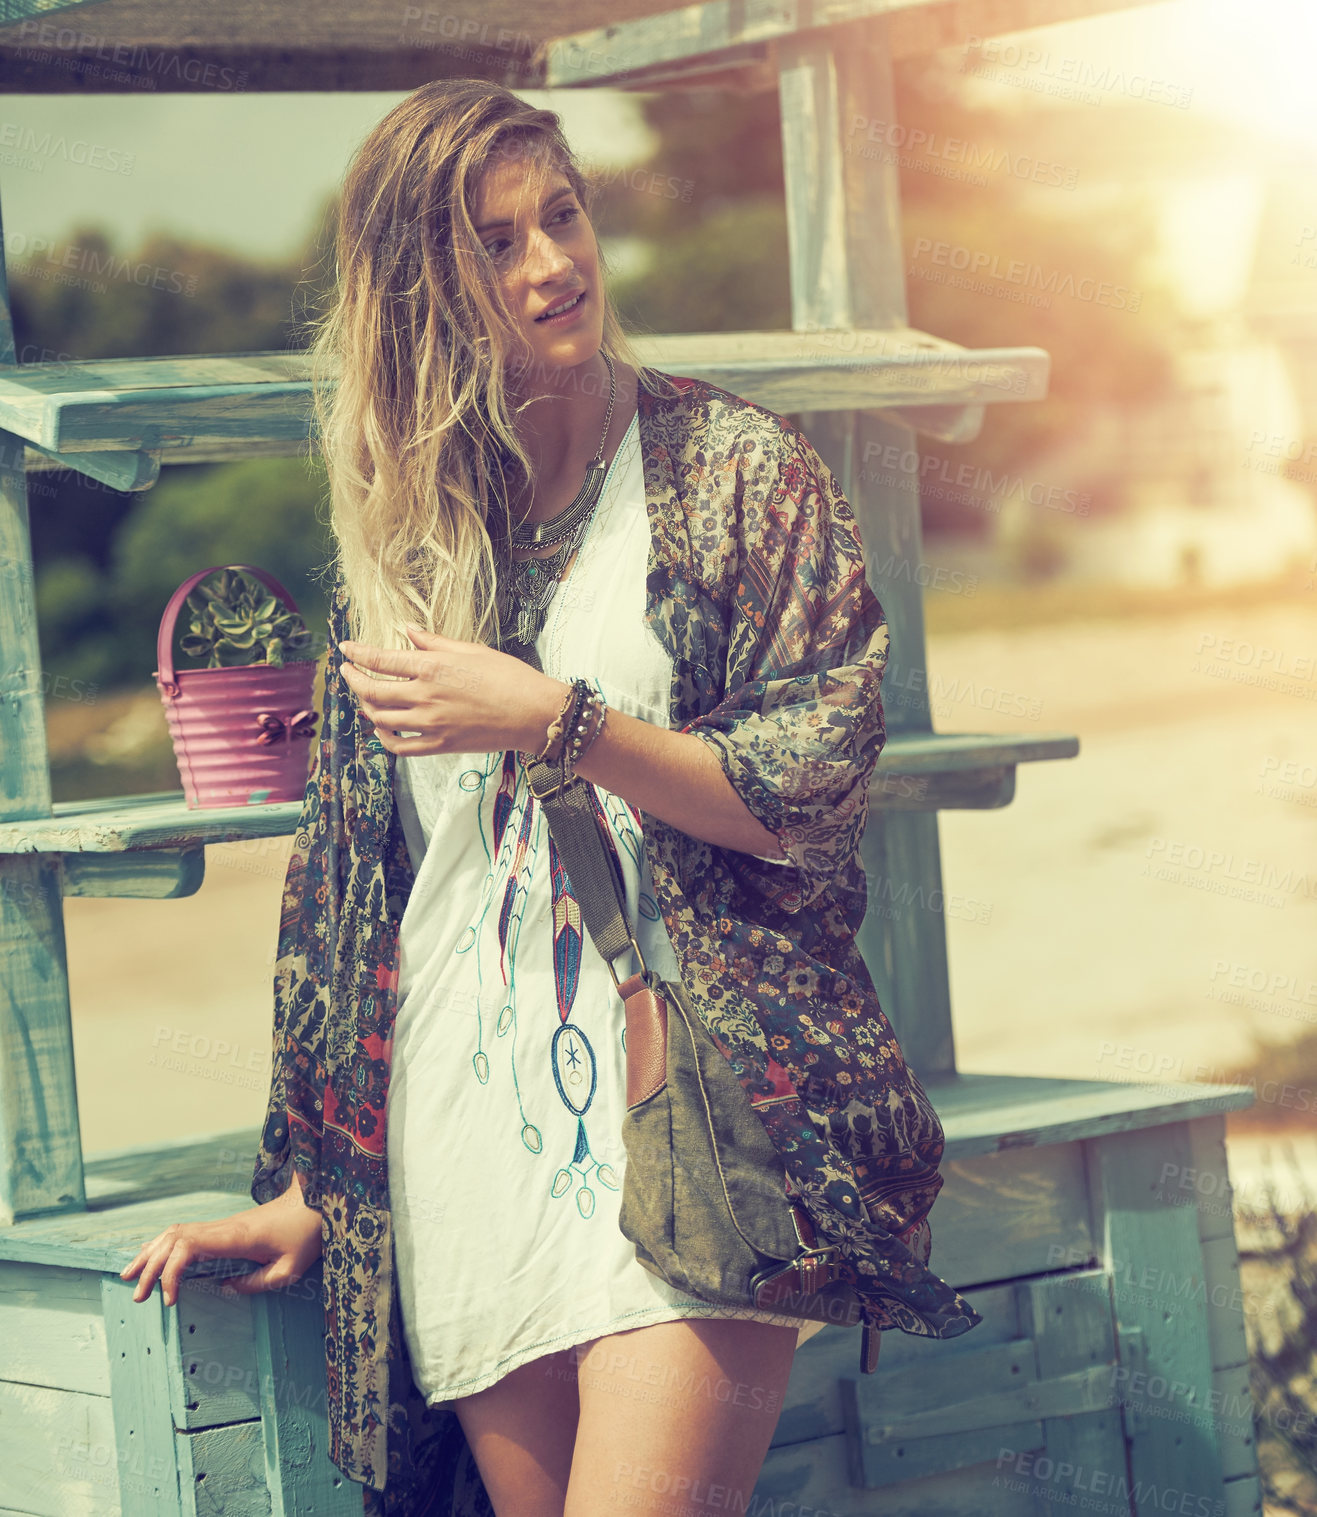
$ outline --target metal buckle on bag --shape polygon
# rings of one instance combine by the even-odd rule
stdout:
[[[640,963],[642,979],[646,987],[652,989],[658,984],[658,977],[652,972],[647,964],[642,951],[633,931],[629,935],[629,947],[633,949]],[[618,994],[622,995],[622,983],[619,979],[614,964],[614,960],[610,959],[606,963]],[[621,957],[628,949],[621,949],[616,957]]]
[[[801,1251],[796,1257],[774,1268],[758,1272],[752,1277],[752,1286],[756,1294],[760,1288],[792,1270],[797,1271],[797,1278],[802,1294],[813,1294],[823,1289],[828,1283],[829,1262],[840,1252],[840,1244],[817,1245],[812,1226],[799,1200],[790,1203],[792,1222]]]
[[[800,1292],[803,1296],[820,1292],[828,1283],[829,1260],[838,1252],[838,1245],[830,1244],[825,1246],[805,1250],[790,1261],[754,1273],[750,1281],[753,1295],[757,1298],[762,1288],[795,1270]]]
[[[818,1246],[812,1222],[799,1199],[793,1199],[790,1205],[791,1216],[798,1243],[802,1251],[789,1265],[797,1269],[802,1291],[811,1294],[823,1289],[827,1282],[829,1261],[837,1255],[841,1247],[837,1243]]]

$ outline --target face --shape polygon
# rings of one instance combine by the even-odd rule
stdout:
[[[602,341],[604,300],[595,234],[580,202],[562,171],[552,168],[537,189],[526,173],[526,161],[512,154],[489,165],[479,183],[472,218],[482,244],[488,253],[505,302],[528,345],[527,363],[535,378],[552,387],[556,377],[597,355]],[[543,317],[575,296],[581,297],[566,315]]]

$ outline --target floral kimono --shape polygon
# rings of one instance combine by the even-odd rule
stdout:
[[[675,397],[638,390],[638,421],[650,539],[644,618],[674,662],[669,725],[709,743],[746,806],[777,838],[791,866],[710,844],[646,814],[643,835],[657,899],[693,1005],[740,1081],[824,1242],[836,1242],[873,1327],[939,1338],[959,1335],[982,1319],[961,1296],[927,1267],[931,1243],[928,1214],[941,1187],[942,1127],[918,1079],[907,1066],[854,940],[866,910],[866,880],[859,853],[871,775],[886,738],[879,688],[888,655],[886,617],[866,578],[856,518],[833,475],[807,439],[783,417],[707,382],[677,378]],[[333,594],[322,723],[285,881],[275,971],[273,1075],[250,1194],[260,1203],[283,1193],[296,1165],[323,1220],[323,1295],[331,1461],[363,1489],[366,1513],[490,1514],[492,1509],[454,1411],[427,1408],[411,1377],[395,1285],[385,1134],[402,915],[414,878],[393,795],[394,758],[360,715],[340,672],[347,623],[340,581]],[[478,1218],[453,1247],[480,1247]]]

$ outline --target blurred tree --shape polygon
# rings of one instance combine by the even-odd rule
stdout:
[[[649,265],[638,273],[615,279],[611,289],[618,311],[628,331],[657,333],[789,329],[791,322],[785,221],[780,201],[761,197],[712,211],[697,224],[682,226],[662,238]]]
[[[993,523],[992,481],[1018,481],[1090,431],[1100,409],[1147,405],[1171,389],[1171,357],[1185,330],[1171,299],[1149,266],[1155,238],[1153,197],[1121,182],[1120,155],[1137,156],[1147,107],[1104,109],[1103,133],[1088,131],[1089,110],[1028,101],[1013,111],[967,106],[963,81],[947,59],[935,55],[897,65],[894,122],[859,123],[844,147],[885,173],[895,163],[900,186],[910,325],[971,347],[1041,346],[1053,357],[1049,394],[1041,403],[990,405],[980,437],[961,447],[920,439],[931,477],[920,498],[925,530],[988,533]],[[613,281],[614,298],[626,321],[644,331],[773,330],[791,326],[780,130],[777,96],[702,93],[646,96],[643,113],[658,142],[647,160],[622,172],[603,170],[596,224],[602,235],[647,237],[654,245],[646,268]],[[1123,493],[1121,461],[1094,448],[1093,457],[1068,465],[1063,488],[1088,497],[1089,515],[1120,507]],[[1139,292],[1137,310],[1064,292],[1104,285]],[[937,488],[937,476],[954,477],[966,462],[987,491]],[[951,265],[968,255],[983,259],[993,272],[976,286]],[[1018,299],[1031,278],[1056,290],[1044,306]],[[1210,137],[1212,128],[1185,131],[1186,151]],[[1030,564],[1057,561],[1040,538]],[[1119,200],[1093,188],[1104,183],[1121,188]],[[1003,277],[1014,265],[1026,273]]]

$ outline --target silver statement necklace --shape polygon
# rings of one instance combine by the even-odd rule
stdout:
[[[551,519],[514,527],[499,579],[497,599],[501,649],[536,663],[534,645],[543,625],[548,605],[570,555],[580,543],[599,498],[606,473],[603,456],[616,395],[615,368],[606,351],[603,355],[610,377],[610,397],[598,451],[586,468],[584,480],[573,502]],[[534,549],[556,545],[556,551],[545,556],[511,559],[512,548]]]

